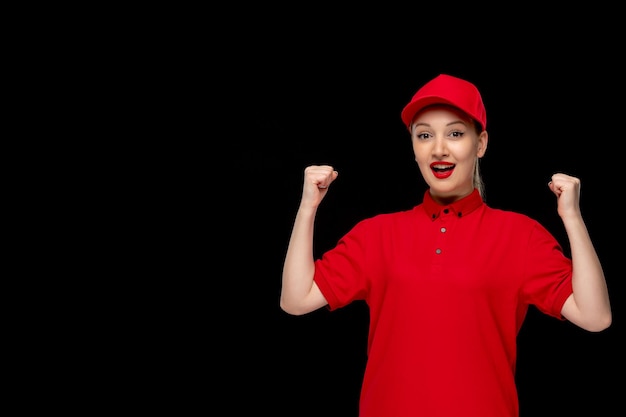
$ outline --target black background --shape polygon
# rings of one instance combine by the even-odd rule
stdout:
[[[304,168],[310,164],[333,164],[340,173],[318,212],[315,236],[316,256],[333,246],[358,221],[378,213],[409,209],[420,202],[425,190],[399,113],[418,88],[438,74],[446,73],[468,79],[480,87],[487,110],[490,143],[481,164],[490,206],[522,212],[542,222],[567,248],[566,237],[547,183],[557,170],[582,178],[581,209],[606,273],[614,315],[613,325],[603,333],[590,333],[530,310],[519,336],[518,381],[522,417],[576,415],[610,416],[623,414],[624,378],[623,208],[624,82],[622,60],[622,12],[589,8],[549,11],[507,3],[507,9],[461,10],[447,3],[438,11],[431,4],[383,11],[380,4],[348,6],[236,4],[218,8],[162,5],[112,11],[104,26],[95,25],[85,13],[80,22],[99,36],[68,30],[68,44],[82,40],[81,47],[53,61],[24,49],[36,59],[36,78],[23,81],[59,93],[45,98],[23,95],[34,106],[53,101],[55,111],[24,126],[42,126],[44,149],[55,148],[70,161],[48,157],[75,185],[51,201],[26,187],[37,199],[35,220],[50,223],[60,234],[50,234],[52,267],[67,259],[69,265],[44,276],[42,311],[23,303],[15,312],[36,316],[15,341],[28,357],[17,362],[10,389],[28,396],[19,406],[116,413],[152,410],[173,415],[357,416],[358,396],[366,358],[367,308],[360,302],[331,313],[324,309],[297,318],[279,310],[282,265],[301,191]],[[69,46],[52,36],[46,40],[51,54]],[[24,266],[40,265],[49,272],[48,259],[33,255]],[[48,249],[41,237],[25,233],[23,238]],[[53,193],[65,183],[50,175]],[[39,216],[46,209],[61,210],[61,216]],[[80,232],[71,236],[65,227],[75,222]],[[71,251],[56,240],[70,237]],[[71,134],[81,135],[79,141],[63,142]],[[72,101],[69,110],[59,100]],[[53,77],[40,77],[51,68]]]
[[[531,38],[520,33],[488,31],[479,35],[468,22],[452,24],[443,17],[439,30],[422,27],[418,18],[402,31],[384,31],[382,22],[345,17],[306,24],[296,19],[263,27],[229,50],[230,61],[214,60],[222,75],[211,77],[216,90],[226,94],[219,105],[226,128],[211,134],[234,156],[209,161],[207,195],[213,195],[212,208],[226,211],[219,217],[211,215],[212,229],[228,228],[211,252],[224,268],[211,273],[224,287],[209,298],[219,298],[219,312],[210,315],[212,344],[221,354],[208,356],[214,372],[206,376],[218,385],[216,397],[226,398],[230,412],[261,411],[277,416],[323,415],[348,417],[357,415],[358,396],[366,356],[367,308],[358,302],[332,314],[323,309],[302,317],[291,317],[279,309],[281,269],[294,217],[298,205],[304,168],[310,164],[332,164],[340,173],[319,210],[316,224],[315,249],[317,256],[330,247],[359,220],[378,213],[407,209],[420,202],[425,186],[414,161],[409,136],[400,119],[400,111],[421,85],[442,72],[468,79],[480,88],[487,111],[488,150],[481,163],[489,206],[518,211],[541,221],[569,249],[553,196],[546,186],[552,174],[559,171],[582,178],[581,209],[604,268],[612,300],[614,319],[612,327],[596,335],[530,310],[519,336],[517,372],[521,417],[578,414],[582,408],[597,416],[613,415],[621,406],[623,391],[623,301],[619,256],[623,253],[621,142],[624,116],[620,99],[625,84],[615,56],[597,45],[614,40],[609,32],[592,42],[574,27],[566,34],[548,35],[550,22],[534,22],[541,31]]]
[[[530,311],[519,337],[518,378],[521,416],[565,415],[589,408],[593,415],[611,415],[620,406],[623,383],[622,301],[620,265],[622,220],[619,206],[621,173],[617,147],[621,140],[622,113],[607,102],[607,92],[622,87],[618,74],[598,69],[594,63],[604,59],[593,50],[577,50],[562,63],[527,55],[483,58],[479,52],[472,57],[460,56],[452,45],[445,54],[432,55],[417,41],[412,50],[398,51],[396,46],[371,40],[343,39],[332,42],[304,44],[299,47],[265,51],[256,70],[245,77],[246,92],[236,138],[242,163],[236,168],[243,177],[241,189],[245,227],[240,240],[243,276],[231,275],[245,296],[236,309],[245,315],[238,329],[244,341],[238,360],[243,371],[233,386],[245,398],[252,392],[254,406],[276,415],[327,415],[356,416],[360,383],[365,360],[367,309],[359,303],[332,314],[324,310],[302,317],[291,317],[279,310],[278,303],[282,263],[299,199],[304,167],[309,164],[332,164],[340,173],[318,213],[315,242],[317,255],[329,248],[360,219],[379,213],[410,208],[419,202],[425,189],[412,154],[408,133],[400,121],[400,111],[420,85],[442,72],[473,81],[482,92],[488,115],[489,147],[481,165],[490,206],[522,212],[542,222],[568,249],[563,227],[557,215],[555,199],[545,184],[557,170],[582,178],[581,203],[583,214],[605,270],[614,308],[614,326],[596,335]],[[228,295],[240,302],[236,292]]]

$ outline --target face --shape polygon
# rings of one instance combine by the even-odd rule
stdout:
[[[423,177],[430,188],[430,192],[435,200],[442,204],[447,204],[469,195],[474,189],[474,175],[475,165],[485,153],[488,140],[487,131],[478,134],[471,119],[463,112],[451,106],[436,105],[428,107],[419,112],[414,119],[411,126],[412,143],[416,161]]]

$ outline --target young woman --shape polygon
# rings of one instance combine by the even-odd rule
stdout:
[[[571,255],[566,256],[560,244],[541,224],[523,214],[491,208],[483,201],[479,162],[487,150],[486,113],[480,93],[471,82],[442,73],[419,89],[400,115],[410,133],[416,162],[428,187],[422,202],[411,210],[382,214],[358,222],[334,247],[315,260],[313,253],[313,235],[316,210],[339,173],[330,165],[306,167],[302,194],[284,264],[280,305],[285,312],[300,316],[325,306],[334,311],[356,300],[365,300],[369,309],[368,357],[361,390],[359,409],[360,417],[430,416],[513,417],[520,415],[515,381],[516,339],[530,304],[558,320],[567,320],[593,333],[609,328],[613,318],[603,271],[579,209],[580,179],[561,173],[554,173],[547,185],[556,197],[558,211],[569,240]]]

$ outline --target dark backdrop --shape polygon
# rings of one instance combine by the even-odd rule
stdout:
[[[400,111],[421,84],[442,72],[463,77],[475,83],[482,92],[488,115],[489,147],[481,165],[490,206],[518,211],[541,221],[569,250],[554,198],[546,184],[557,170],[582,178],[581,202],[583,214],[605,270],[614,308],[614,326],[596,335],[530,310],[519,337],[518,382],[522,417],[563,415],[587,408],[599,416],[609,415],[621,403],[623,372],[623,300],[619,262],[623,227],[619,205],[623,180],[620,153],[622,112],[607,101],[606,92],[622,88],[621,75],[607,67],[600,71],[588,62],[607,60],[594,50],[578,50],[564,61],[552,60],[543,63],[531,53],[491,56],[486,60],[479,55],[460,55],[453,48],[435,57],[418,45],[402,54],[389,45],[345,40],[334,43],[313,43],[294,48],[264,49],[255,67],[240,80],[246,86],[235,140],[242,163],[236,168],[242,177],[240,210],[245,223],[241,237],[245,275],[232,277],[246,297],[237,309],[245,315],[236,331],[243,341],[237,360],[242,372],[232,386],[260,410],[284,416],[309,415],[356,416],[360,383],[366,356],[367,308],[358,303],[333,313],[322,310],[297,318],[282,312],[278,304],[282,263],[300,195],[303,171],[308,164],[332,164],[341,172],[319,210],[314,246],[318,255],[330,247],[359,220],[377,213],[407,209],[420,202],[425,187],[413,158],[409,136],[400,119]]]
[[[595,335],[530,310],[519,337],[518,378],[522,417],[577,415],[583,409],[595,417],[619,414],[624,393],[624,297],[620,261],[624,248],[621,206],[624,188],[622,22],[610,22],[623,14],[603,9],[600,17],[586,4],[583,10],[557,8],[554,17],[523,4],[472,15],[445,3],[446,10],[398,9],[385,16],[379,5],[335,8],[306,4],[276,6],[266,3],[223,5],[217,10],[156,7],[118,13],[128,31],[115,19],[89,46],[91,61],[76,51],[80,63],[65,73],[71,83],[102,107],[74,99],[84,113],[70,113],[86,140],[71,157],[94,166],[106,188],[89,182],[74,193],[82,200],[84,190],[99,193],[93,203],[82,201],[65,214],[89,213],[80,234],[90,235],[95,223],[98,246],[75,240],[90,256],[64,251],[83,274],[77,290],[94,285],[93,291],[66,291],[69,297],[98,312],[95,318],[61,299],[49,297],[57,307],[40,315],[54,332],[77,319],[79,326],[49,339],[27,325],[22,329],[37,336],[22,376],[45,390],[48,396],[31,395],[30,405],[82,407],[131,411],[151,408],[170,415],[357,416],[358,395],[366,358],[367,308],[359,302],[332,313],[323,309],[299,318],[279,310],[281,269],[301,191],[303,171],[308,164],[329,163],[341,172],[318,212],[315,245],[319,256],[360,220],[379,213],[408,209],[420,202],[425,188],[413,158],[409,137],[399,113],[421,85],[441,72],[469,79],[481,89],[488,113],[489,147],[481,163],[490,206],[519,211],[539,220],[567,247],[554,198],[545,185],[553,172],[562,171],[582,178],[582,210],[607,276],[614,314],[613,327]],[[53,365],[55,372],[31,373],[42,362]],[[61,89],[65,92],[65,80],[44,79]],[[106,159],[106,165],[93,164],[95,156]],[[90,181],[81,169],[74,176]],[[105,272],[94,279],[91,268]],[[103,211],[92,217],[91,206]],[[72,384],[58,384],[60,376]],[[61,142],[45,139],[52,147]]]

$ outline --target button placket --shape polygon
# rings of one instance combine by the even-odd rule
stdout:
[[[445,224],[439,226],[439,232],[435,248],[435,254],[438,255],[442,254],[446,236],[445,235],[447,232],[447,228]],[[446,223],[446,221],[450,212],[450,209],[446,208],[442,210],[442,215],[440,215],[437,221],[442,223]]]

